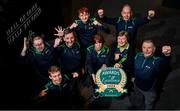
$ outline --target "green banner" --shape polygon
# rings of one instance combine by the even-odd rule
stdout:
[[[110,67],[106,68],[100,69],[97,71],[96,77],[96,80],[98,88],[96,91],[99,92],[102,97],[118,97],[125,93],[127,93],[127,90],[125,89],[124,88],[127,82],[127,78],[126,74],[123,69],[119,68]]]

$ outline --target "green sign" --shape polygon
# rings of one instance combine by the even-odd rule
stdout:
[[[127,93],[127,90],[125,89],[124,88],[127,82],[127,78],[125,73],[123,69],[119,68],[110,67],[103,69],[99,69],[97,72],[96,76],[96,80],[98,88],[96,91],[100,93],[101,96],[106,97],[118,97],[122,95],[123,93]]]

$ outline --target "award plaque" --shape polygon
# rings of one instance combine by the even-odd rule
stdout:
[[[110,67],[104,68],[102,68],[97,71],[96,77],[96,81],[98,88],[96,89],[96,93],[97,92],[103,97],[118,97],[124,94],[125,93],[127,93],[127,89],[124,89],[125,86],[127,82],[127,78],[126,74],[123,69],[119,68]]]

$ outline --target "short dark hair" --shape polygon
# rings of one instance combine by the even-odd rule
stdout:
[[[61,71],[60,67],[56,66],[51,66],[48,70],[49,75],[52,73],[57,72],[61,72]]]
[[[142,43],[142,45],[145,41],[147,43],[151,43],[155,46],[153,47],[156,47],[154,40],[155,39],[149,38],[145,38]]]
[[[87,7],[83,7],[78,10],[78,14],[86,12],[86,13],[90,13],[89,9]]]
[[[97,42],[100,43],[104,43],[105,42],[103,36],[99,34],[95,34],[97,35],[94,35],[94,40],[93,38],[95,44]]]
[[[69,27],[65,29],[64,32],[64,38],[65,36],[66,35],[70,33],[73,33],[75,39],[78,39],[76,38],[77,36],[74,30],[69,28]]]
[[[43,39],[44,38],[44,34],[43,33],[39,33],[33,32],[30,34],[30,32],[28,37],[31,43],[33,43],[35,39]]]
[[[67,34],[74,32],[72,29],[68,28],[67,27],[64,31],[64,35]]]

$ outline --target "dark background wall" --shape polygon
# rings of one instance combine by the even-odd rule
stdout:
[[[153,0],[149,1],[129,0],[112,0],[114,1],[105,0],[50,0],[46,1],[42,0],[31,0],[27,1],[19,0],[1,0],[0,3],[0,63],[1,76],[0,78],[1,96],[1,104],[2,102],[1,109],[26,109],[29,103],[27,101],[30,94],[29,90],[32,82],[29,78],[31,77],[31,69],[26,67],[17,65],[16,59],[22,48],[23,42],[23,37],[27,35],[28,31],[31,30],[44,33],[46,41],[47,40],[56,38],[53,35],[54,31],[54,27],[58,25],[65,27],[72,23],[73,20],[77,18],[77,11],[80,7],[85,6],[89,7],[91,11],[91,16],[96,16],[96,11],[99,7],[103,7],[107,16],[114,17],[120,15],[120,9],[123,3],[131,3],[135,16],[146,16],[148,9],[155,9],[156,13],[156,17],[151,23],[144,26],[139,29],[138,36],[138,42],[140,47],[141,40],[146,37],[153,36],[156,40],[158,46],[162,46],[163,42],[168,42],[172,44],[173,53],[171,62],[172,70],[168,76],[165,83],[164,90],[157,104],[156,109],[180,109],[180,95],[179,97],[180,89],[178,86],[180,79],[180,20],[180,10],[179,8],[180,4],[179,0]],[[106,35],[106,44],[109,45],[115,40],[114,33],[115,30],[112,26],[108,25],[111,29],[113,33]],[[7,31],[16,23],[19,25],[15,26],[17,28],[12,29],[14,33],[10,33],[15,37],[9,44],[7,39],[9,36]],[[28,18],[28,11],[32,9],[31,13],[33,12],[32,7],[35,6],[35,8],[39,8],[39,14],[37,9],[34,14],[35,18]],[[25,15],[24,20],[22,20],[23,15]],[[14,30],[19,28],[21,31]],[[22,22],[20,22],[20,18]],[[26,21],[31,20],[28,22]]]

